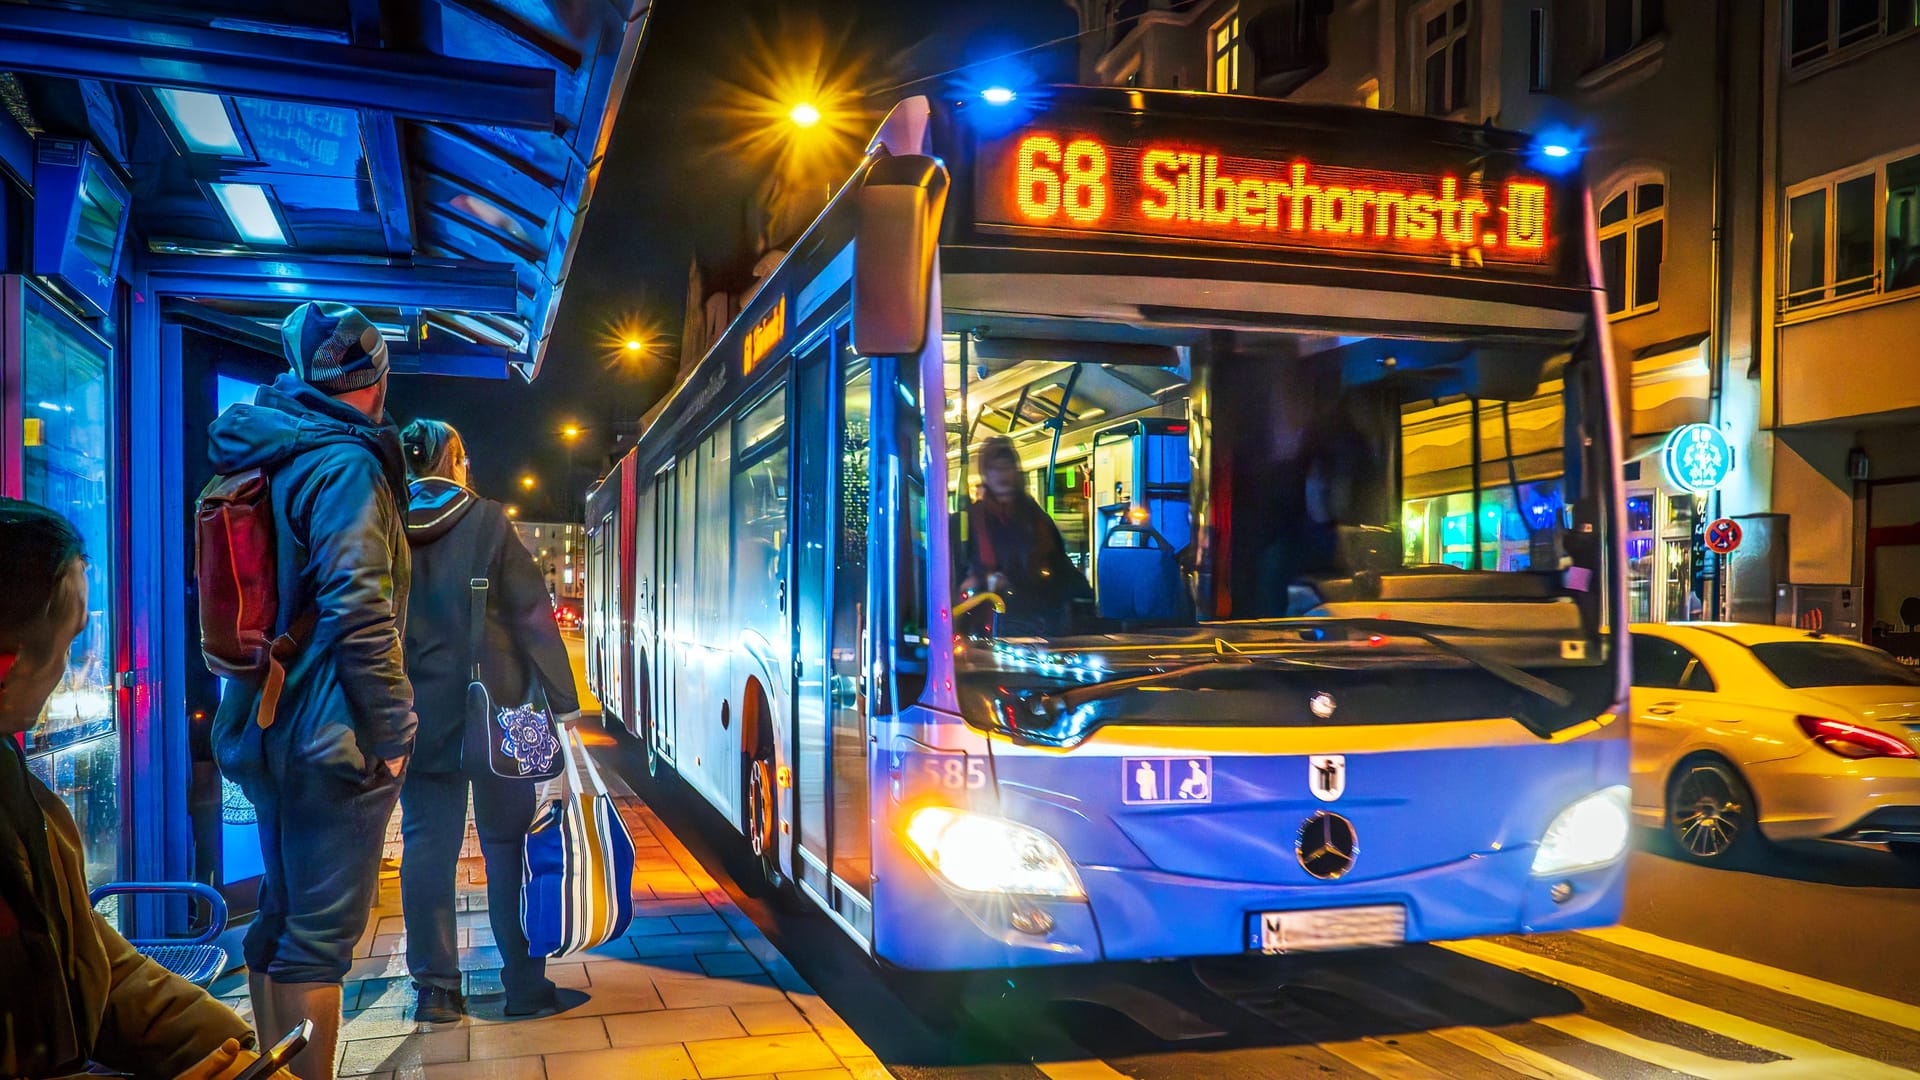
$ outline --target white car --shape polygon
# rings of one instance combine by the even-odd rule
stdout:
[[[1663,828],[1686,857],[1701,862],[1725,862],[1771,841],[1821,839],[1883,843],[1904,858],[1920,860],[1920,673],[1879,650],[1859,643],[1774,625],[1693,623],[1633,625],[1632,752],[1633,809],[1638,822]]]

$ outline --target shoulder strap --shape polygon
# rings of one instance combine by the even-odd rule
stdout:
[[[481,678],[481,659],[484,647],[489,581],[488,575],[501,532],[498,521],[489,515],[482,525],[482,531],[470,578],[470,610],[469,645],[471,681],[479,682]],[[475,511],[485,513],[486,502],[475,505]]]

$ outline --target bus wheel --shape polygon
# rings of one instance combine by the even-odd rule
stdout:
[[[776,816],[777,802],[774,769],[769,740],[759,754],[746,762],[747,839],[760,873],[756,891],[766,895],[776,894],[784,890],[786,883],[779,865]]]

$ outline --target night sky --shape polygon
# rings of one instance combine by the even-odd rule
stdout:
[[[749,240],[747,204],[755,182],[769,168],[765,146],[742,146],[739,103],[769,89],[771,80],[818,67],[822,78],[868,93],[1069,35],[1077,29],[1074,14],[1059,0],[659,0],[621,110],[565,289],[552,344],[537,382],[397,377],[392,389],[392,411],[402,420],[425,416],[447,420],[466,434],[480,492],[519,506],[525,519],[550,519],[560,514],[566,453],[559,431],[570,422],[586,428],[574,454],[576,495],[604,470],[616,422],[635,419],[669,388],[677,362],[690,258],[737,263]],[[923,89],[948,90],[985,74],[977,69],[847,103],[840,111],[852,114],[842,138],[863,145],[888,104]],[[1027,55],[1018,61],[1046,82],[1071,79],[1073,48],[1069,43]],[[616,365],[621,328],[637,319],[651,327],[654,351],[637,364]],[[522,491],[519,478],[530,473],[539,481],[534,493]]]

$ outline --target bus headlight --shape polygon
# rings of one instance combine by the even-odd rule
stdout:
[[[1057,842],[1039,830],[1006,819],[947,807],[935,806],[915,810],[908,822],[905,836],[917,855],[946,882],[961,891],[1069,898],[1084,898],[1084,891],[1070,860]]]
[[[1563,809],[1548,827],[1538,847],[1532,866],[1532,873],[1539,876],[1593,868],[1614,861],[1625,851],[1630,837],[1630,788],[1618,784],[1587,795]]]

